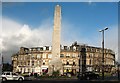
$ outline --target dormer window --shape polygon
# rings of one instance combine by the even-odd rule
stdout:
[[[67,46],[64,46],[64,50],[67,50]]]
[[[50,47],[46,46],[46,50],[49,50],[49,48]]]
[[[41,47],[40,50],[43,51],[43,47]]]
[[[38,51],[40,51],[40,48],[37,48]]]
[[[46,50],[46,47],[43,47],[43,50]]]
[[[73,48],[74,52],[76,49],[76,47],[74,45]]]

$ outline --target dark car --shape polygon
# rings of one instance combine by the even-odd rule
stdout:
[[[87,80],[98,79],[99,78],[99,74],[92,72],[83,72],[85,73],[81,73],[77,76],[79,80],[80,79],[83,80]]]

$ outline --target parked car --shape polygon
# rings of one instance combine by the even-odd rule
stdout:
[[[3,81],[12,80],[16,80],[23,81],[24,79],[24,77],[15,73],[11,72],[3,72],[1,76],[2,80]]]
[[[80,73],[77,77],[79,78],[77,79],[87,80],[98,79],[99,78],[99,74],[92,72],[83,72],[85,73]]]

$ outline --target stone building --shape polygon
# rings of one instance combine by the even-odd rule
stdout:
[[[63,69],[63,74],[65,74],[69,72],[73,74],[77,74],[78,71],[82,72],[82,67],[84,66],[86,71],[94,71],[101,72],[102,70],[102,48],[85,45],[82,45],[75,43],[70,46],[61,46],[60,53],[60,59],[62,63]],[[29,48],[21,47],[18,53],[17,53],[12,56],[13,72],[19,72],[23,73],[27,72],[32,73],[38,73],[42,75],[44,73],[48,73],[49,67],[49,65],[52,59],[52,47],[50,46],[45,46],[43,47],[39,47]],[[112,50],[108,49],[105,49],[104,58],[105,71],[107,72],[111,72],[113,67],[114,67],[115,63],[115,54]],[[85,49],[85,51],[83,53],[82,50],[83,46]],[[83,58],[80,56],[84,56],[85,57],[84,61]],[[51,66],[53,67],[52,69],[54,70],[54,65]]]

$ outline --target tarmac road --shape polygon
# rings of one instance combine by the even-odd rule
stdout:
[[[87,80],[25,80],[21,82],[17,81],[11,81],[1,82],[4,83],[120,83],[120,81],[116,80],[117,81],[114,80],[113,82],[112,80],[110,81],[96,80],[89,80],[91,81]]]

